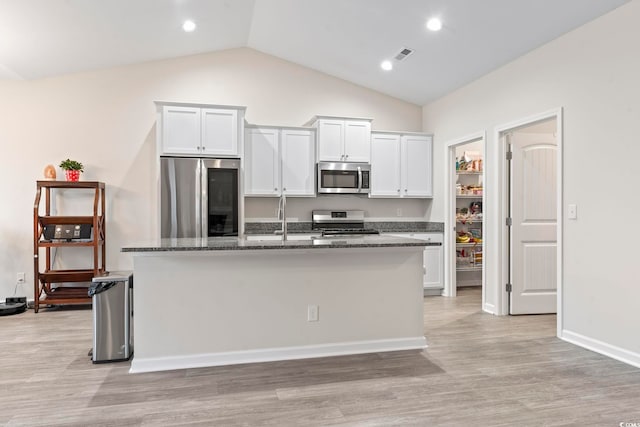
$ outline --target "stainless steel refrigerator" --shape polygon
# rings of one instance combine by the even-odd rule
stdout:
[[[240,159],[214,159],[161,157],[161,238],[238,236],[239,204],[239,181]]]

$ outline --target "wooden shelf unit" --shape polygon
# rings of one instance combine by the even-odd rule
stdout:
[[[105,248],[105,184],[97,181],[81,181],[77,182],[57,181],[37,181],[37,189],[34,206],[34,310],[37,314],[40,305],[91,304],[91,299],[88,295],[88,286],[71,287],[55,286],[62,283],[78,283],[91,282],[92,278],[105,272],[106,253]],[[52,189],[85,189],[94,190],[92,216],[51,216]],[[52,269],[52,258],[51,249],[60,247],[86,247],[92,249],[93,261],[92,268],[67,270],[58,270]],[[43,233],[46,225],[54,225],[74,224],[92,224],[92,239],[88,241],[49,241],[43,240]],[[40,215],[40,207],[43,190],[45,195],[44,202],[44,215]],[[44,251],[44,271],[41,271],[40,255]]]

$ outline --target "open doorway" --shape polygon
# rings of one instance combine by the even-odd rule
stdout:
[[[484,261],[485,234],[484,221],[484,185],[486,151],[484,131],[447,143],[447,164],[445,168],[448,178],[448,183],[445,198],[446,207],[445,226],[445,289],[442,295],[455,297],[460,289],[465,289],[478,296],[478,303],[484,300],[485,284]],[[481,292],[474,291],[481,288]]]

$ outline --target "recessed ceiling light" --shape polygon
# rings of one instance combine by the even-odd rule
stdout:
[[[393,65],[391,61],[387,60],[384,60],[380,65],[383,70],[388,71],[392,70],[393,69]]]
[[[196,25],[193,21],[189,20],[186,20],[183,24],[183,26],[182,27],[185,32],[192,32],[195,30],[196,26]]]
[[[441,30],[442,26],[442,21],[438,18],[432,18],[427,21],[426,26],[429,30],[433,31],[437,31]]]

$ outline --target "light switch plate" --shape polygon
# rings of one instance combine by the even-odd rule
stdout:
[[[568,219],[576,220],[577,218],[577,205],[575,204],[569,204],[568,207],[567,211],[567,215]]]

